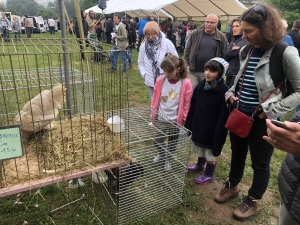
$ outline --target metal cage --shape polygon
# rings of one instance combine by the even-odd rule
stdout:
[[[94,190],[99,196],[98,203],[102,213],[97,213],[101,224],[123,224],[140,221],[156,213],[161,212],[182,202],[188,156],[187,142],[188,130],[156,113],[152,120],[150,116],[154,114],[149,107],[128,109],[128,76],[121,73],[121,62],[119,62],[117,72],[108,72],[109,63],[108,58],[115,53],[105,46],[96,54],[103,54],[100,61],[95,61],[95,51],[84,51],[85,60],[82,60],[78,41],[71,39],[30,39],[19,42],[2,43],[3,54],[0,58],[0,92],[1,96],[0,113],[0,126],[5,127],[20,123],[22,130],[24,149],[24,157],[5,160],[0,160],[0,197],[5,196],[59,182],[92,174]],[[56,98],[54,88],[58,85],[60,103]],[[68,49],[61,50],[62,45]]]

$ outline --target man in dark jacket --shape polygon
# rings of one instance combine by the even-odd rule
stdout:
[[[279,173],[278,180],[278,185],[281,197],[280,211],[279,216],[279,225],[295,225],[300,224],[300,156],[300,124],[296,123],[300,121],[300,112],[298,112],[289,120],[292,122],[284,122],[283,128],[278,127],[273,124],[268,119],[266,123],[268,127],[268,137],[266,136],[263,137],[266,141],[273,145],[275,148],[280,149],[288,153],[282,164],[281,169]]]
[[[194,31],[192,33],[186,46],[184,54],[184,59],[186,60],[188,67],[188,76],[192,83],[193,88],[194,90],[200,80],[204,79],[204,66],[207,61],[215,57],[223,58],[226,50],[227,50],[228,43],[226,38],[224,34],[217,29],[218,18],[215,14],[211,14],[206,17],[205,26]]]
[[[80,37],[79,25],[78,24],[81,20],[83,28],[83,33],[84,37],[82,37],[82,38],[87,38],[88,32],[88,24],[86,20],[86,14],[84,10],[81,10],[81,18],[76,19],[76,21],[74,23],[74,31],[77,38],[81,38],[81,37]],[[84,56],[83,49],[84,51],[87,46],[87,42],[84,48],[84,44],[86,41],[87,40],[83,41],[79,39],[78,41],[80,46],[81,56],[82,60],[84,60]]]
[[[300,19],[298,19],[294,21],[292,29],[288,34],[290,37],[291,35],[292,40],[294,44],[294,48],[295,46],[298,50],[298,52],[300,57],[300,36],[299,32],[300,28]]]
[[[107,43],[110,44],[111,44],[112,37],[111,34],[113,31],[113,26],[114,26],[111,18],[108,18],[105,23],[106,33],[107,39]]]

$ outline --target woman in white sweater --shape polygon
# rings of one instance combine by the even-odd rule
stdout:
[[[163,71],[160,66],[162,61],[163,61],[164,57],[167,52],[172,54],[178,56],[178,54],[172,42],[168,39],[165,36],[160,30],[158,25],[155,21],[147,22],[144,28],[145,40],[143,44],[141,45],[139,54],[138,59],[138,67],[140,71],[141,75],[145,80],[145,85],[149,87],[150,91],[150,97],[152,100],[154,86],[156,81],[156,78],[163,74]]]

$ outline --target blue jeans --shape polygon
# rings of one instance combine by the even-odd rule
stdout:
[[[127,52],[124,50],[120,51],[116,51],[112,52],[112,69],[116,70],[117,68],[117,66],[118,56],[121,55],[123,63],[123,72],[126,72],[127,70]],[[117,50],[117,48],[115,44],[114,43],[113,50]]]
[[[54,28],[56,27],[53,26],[49,26],[49,30],[50,34],[54,34]]]
[[[14,37],[16,40],[17,36],[20,40],[21,37],[20,36],[20,31],[16,31],[18,32],[14,32]]]
[[[2,34],[4,39],[6,40],[10,38],[9,34],[9,30],[6,28],[2,28]]]
[[[231,160],[231,166],[229,175],[229,179],[231,186],[236,186],[241,180],[243,176],[247,155],[249,148],[252,165],[252,168],[254,172],[253,177],[252,184],[247,194],[256,199],[261,199],[267,188],[269,180],[270,172],[270,161],[273,151],[274,147],[267,142],[262,139],[263,136],[267,136],[267,128],[266,124],[265,119],[261,119],[257,117],[254,122],[248,137],[242,138],[230,132],[230,137],[232,153]]]
[[[126,50],[128,51],[128,55],[127,55],[129,66],[132,67],[132,58],[133,48],[131,47],[127,47]]]
[[[141,42],[144,37],[144,35],[140,35],[139,33],[138,38],[138,44],[137,49],[139,50],[141,43]]]

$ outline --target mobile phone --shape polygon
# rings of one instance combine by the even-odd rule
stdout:
[[[277,120],[273,120],[272,118],[271,122],[275,125],[282,128],[287,129],[284,124],[285,123]]]

